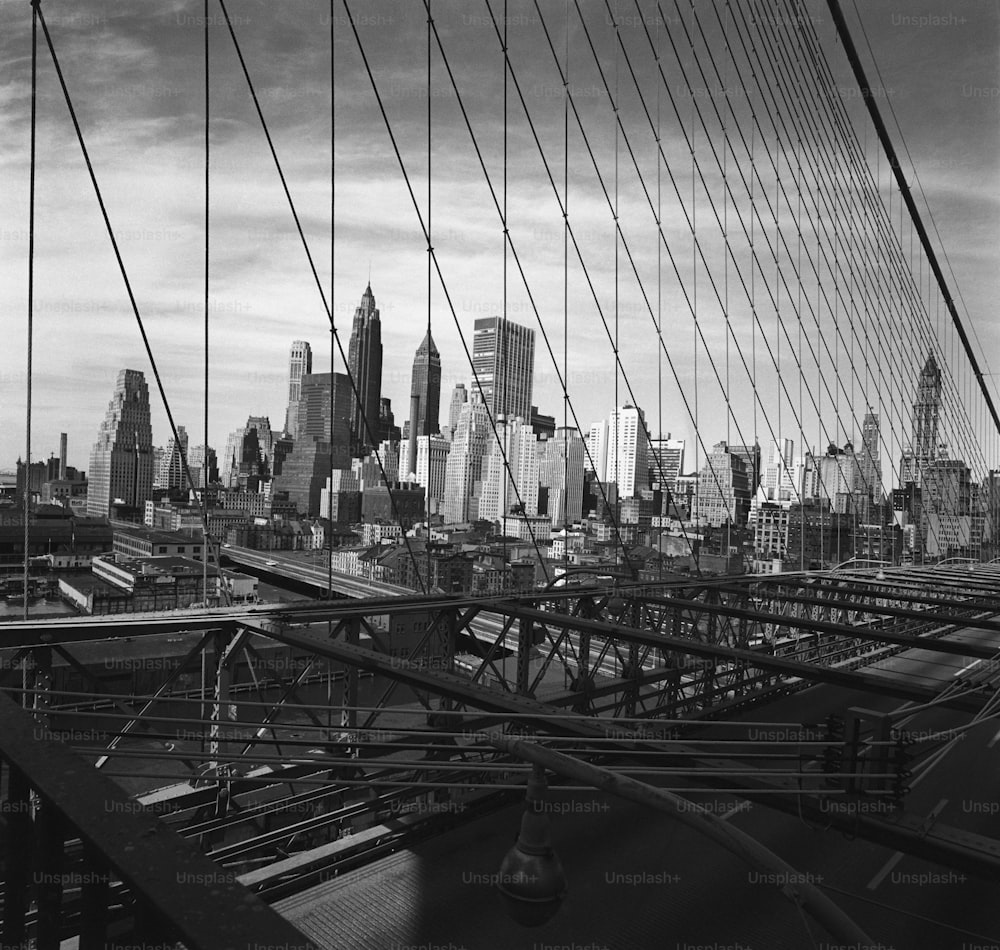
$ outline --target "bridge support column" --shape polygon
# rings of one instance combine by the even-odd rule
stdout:
[[[358,751],[357,734],[357,708],[359,701],[359,671],[356,665],[345,664],[344,669],[345,674],[340,725],[342,730],[350,732],[349,741],[350,754],[356,756]],[[359,646],[361,622],[359,618],[351,618],[345,626],[345,640],[351,646]]]
[[[531,619],[519,619],[518,624],[518,649],[516,675],[516,691],[518,695],[527,696],[530,688],[530,668],[531,652],[534,645],[534,625]]]
[[[844,781],[847,792],[861,795],[872,794],[882,797],[893,789],[893,779],[887,776],[890,770],[892,735],[892,723],[891,714],[852,706],[848,711],[845,730]]]
[[[237,719],[237,709],[231,702],[231,673],[229,665],[234,645],[242,639],[241,635],[230,630],[216,632],[213,637],[214,681],[214,691],[211,718],[209,749],[210,756],[209,768],[214,769],[217,779],[217,792],[215,806],[215,816],[222,817],[229,809],[229,787],[228,778],[233,770],[230,762],[219,762],[215,757],[228,750],[228,745],[223,735],[222,722],[226,719],[233,720]]]

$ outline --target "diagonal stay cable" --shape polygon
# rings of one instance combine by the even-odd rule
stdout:
[[[567,230],[585,277],[588,288],[608,339],[614,353],[617,367],[621,370],[633,404],[638,404],[626,370],[622,362],[611,330],[609,326],[574,231],[568,220],[568,215],[559,196],[559,191],[547,159],[523,92],[515,71],[511,64],[511,75],[541,160],[561,213],[567,223]],[[645,300],[647,308],[650,312],[655,326],[655,319],[650,302],[641,283],[635,263],[626,243],[619,222],[616,221],[616,233],[620,236]],[[660,344],[667,356],[680,395],[691,420],[695,418],[670,355],[666,350],[661,336]],[[587,148],[604,192],[606,200],[613,209],[612,203],[595,160],[584,131],[581,126]],[[485,0],[487,8],[493,22],[494,30],[502,47],[502,38],[489,1]],[[642,424],[644,436],[648,443],[651,437],[648,428],[643,419]],[[696,435],[704,448],[704,443],[696,429]],[[711,469],[718,485],[718,475]],[[556,65],[562,75],[557,56]],[[576,112],[571,95],[570,102]]]
[[[74,106],[41,7],[41,0],[33,0],[32,4],[37,13],[75,131],[100,210],[127,294],[168,420],[176,445],[181,442],[162,380],[138,305],[110,219]],[[183,451],[180,456],[185,479],[197,502],[205,536],[211,539],[217,561],[219,556],[219,543],[210,533],[207,517],[206,501],[199,496]],[[203,555],[208,558],[208,550]]]
[[[478,373],[459,322],[455,308],[435,251],[430,243],[428,231],[422,214],[394,132],[383,102],[376,80],[358,31],[355,19],[347,0],[342,1],[353,31],[357,47],[364,63],[367,74],[409,194],[417,219],[454,322],[458,331],[467,359],[471,367],[476,385],[481,389]],[[527,511],[508,459],[503,442],[498,432],[493,413],[487,403],[486,410],[488,419],[506,471],[513,485],[518,504]],[[530,539],[538,556],[546,582],[550,580],[546,564],[530,521],[526,521]]]
[[[506,237],[506,246],[508,246],[517,267],[537,321],[560,386],[564,394],[577,429],[582,431],[579,418],[568,392],[567,384],[532,292],[521,260],[508,229],[507,220],[490,176],[477,138],[473,129],[463,100],[439,35],[435,26],[434,31],[443,61],[469,134]],[[620,536],[617,521],[614,514],[614,507],[610,503],[603,483],[597,482],[603,500],[612,518],[616,532]],[[584,441],[584,449],[589,462],[594,466],[594,460],[588,445]],[[623,551],[627,564],[631,567],[627,552]],[[693,547],[689,539],[689,547]]]
[[[224,0],[218,0],[260,122],[312,274],[341,357],[345,366],[357,408],[365,428],[370,444],[375,446],[379,444],[371,423],[365,412],[362,400],[341,340],[334,324],[332,313],[307,240],[265,117],[242,51],[226,7]],[[396,522],[402,526],[398,503],[391,489],[391,483],[377,447],[372,450],[381,475],[388,488],[388,494]],[[402,535],[408,558],[415,565],[417,560],[405,529]],[[428,593],[429,576],[426,585],[419,571],[415,571],[422,593]]]

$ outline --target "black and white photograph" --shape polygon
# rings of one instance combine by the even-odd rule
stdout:
[[[963,0],[0,0],[0,950],[1000,950],[1000,1]]]

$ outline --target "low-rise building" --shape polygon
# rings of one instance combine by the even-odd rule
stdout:
[[[161,531],[136,526],[124,528],[114,527],[113,551],[126,557],[147,558],[162,556],[185,557],[201,560],[203,544],[199,537],[179,532]]]
[[[90,613],[152,611],[173,609],[205,603],[214,604],[218,602],[218,570],[187,557],[169,556],[135,557],[114,553],[93,558],[92,578],[101,584],[79,583],[72,580],[60,583],[60,591],[71,601]],[[206,573],[208,582],[207,597],[205,582]]]

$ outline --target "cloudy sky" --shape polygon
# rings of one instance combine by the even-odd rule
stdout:
[[[512,83],[508,107],[507,218],[530,292],[507,256],[507,313],[537,330],[535,403],[562,421],[564,407],[555,366],[568,377],[572,405],[583,428],[634,393],[653,429],[694,440],[693,415],[706,445],[782,435],[799,445],[861,436],[856,421],[870,405],[884,417],[884,454],[895,455],[907,438],[913,367],[923,363],[930,333],[948,324],[904,221],[901,253],[912,262],[928,322],[918,333],[864,307],[861,279],[876,272],[843,204],[822,203],[823,187],[850,189],[846,146],[812,152],[808,134],[798,148],[767,120],[752,134],[756,179],[736,133],[751,137],[751,109],[760,110],[741,36],[770,64],[795,69],[790,0],[759,3],[738,22],[705,0],[693,21],[687,4],[649,2],[582,0],[578,8],[560,2],[509,0],[508,37],[514,69],[538,136],[537,144]],[[202,1],[44,0],[45,14],[176,422],[201,438],[203,404],[204,70]],[[426,244],[343,6],[315,0],[230,0],[230,13],[346,352],[352,315],[369,278],[382,315],[384,386],[401,424],[406,415],[412,358],[428,320]],[[211,0],[208,30],[211,64],[210,443],[216,446],[251,413],[284,423],[289,345],[297,338],[312,342],[317,371],[330,368],[330,327],[218,5]],[[998,6],[989,0],[865,0],[859,11],[885,84],[881,104],[898,145],[891,101],[945,247],[985,369],[997,373],[1000,209]],[[166,443],[168,424],[44,41],[39,62],[32,455],[46,458],[68,432],[71,464],[84,468],[120,368],[142,369],[150,381],[155,442]],[[501,312],[505,298],[502,226],[436,45],[432,89],[432,231],[449,298],[433,277],[430,315],[443,363],[443,407],[455,382],[470,380],[460,330],[471,348],[472,319]],[[31,25],[27,2],[0,0],[0,313],[0,470],[24,454]],[[351,6],[422,214],[427,210],[426,22],[421,3],[355,2]],[[485,0],[433,0],[436,23],[496,194],[503,201],[503,60]],[[823,2],[802,6],[833,70],[833,85],[888,202],[891,189]],[[569,80],[600,178],[571,113],[567,205],[587,271],[572,251],[564,279],[561,200],[564,187],[564,95],[546,30]],[[961,401],[974,390],[950,332],[941,337]],[[335,68],[335,235],[331,260],[331,26]],[[836,282],[823,251],[839,241],[860,269]],[[970,429],[954,421],[949,441],[978,440],[995,457],[980,408]],[[853,3],[843,4],[867,65],[874,72]],[[809,97],[807,88],[773,82],[768,94]],[[624,133],[617,133],[604,82],[617,94]],[[653,131],[657,110],[666,165],[658,161]],[[608,335],[615,336],[616,318],[622,372],[617,374]],[[661,50],[665,82],[659,81],[648,38]],[[617,200],[624,241],[616,241],[611,208]],[[798,202],[795,178],[814,185]],[[755,252],[740,224],[754,222]],[[835,170],[816,181],[813,161]],[[614,19],[629,57],[616,50]],[[536,307],[556,360],[541,337]],[[650,200],[662,219],[662,244]],[[742,183],[754,179],[754,203]]]

